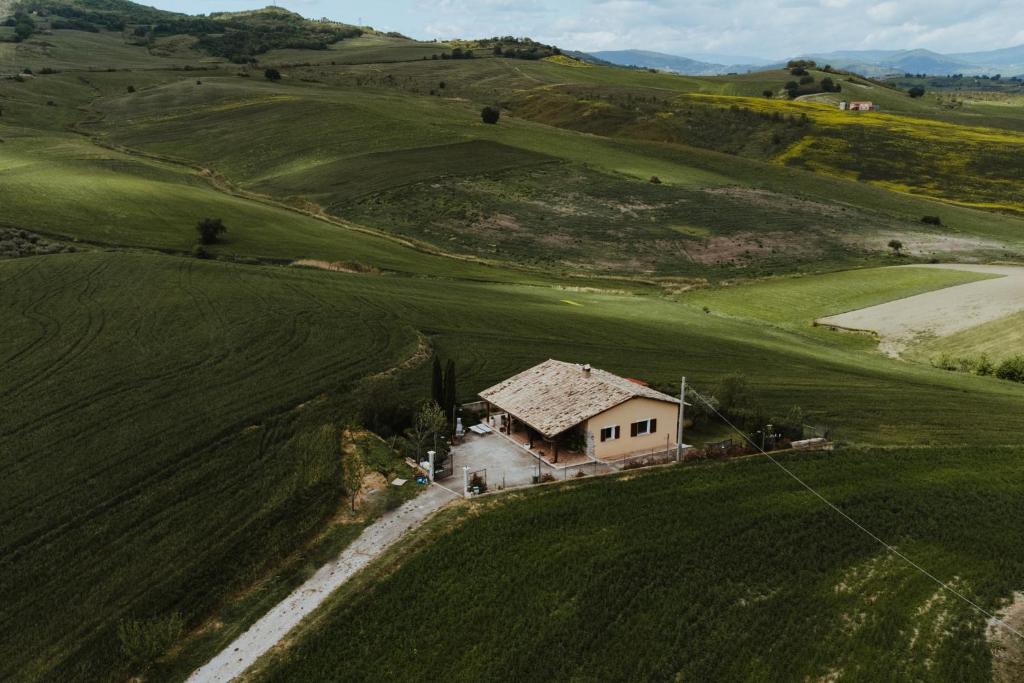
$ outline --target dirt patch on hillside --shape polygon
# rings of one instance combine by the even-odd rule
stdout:
[[[811,213],[838,218],[848,216],[852,212],[840,205],[828,204],[775,193],[767,190],[745,187],[718,187],[716,188],[703,188],[704,192],[711,195],[723,196],[738,200],[748,205],[792,212]]]
[[[368,265],[357,262],[336,261],[330,262],[322,260],[310,259],[303,259],[292,262],[292,266],[313,268],[337,272],[341,272],[358,274],[379,273],[379,269]]]
[[[912,256],[925,257],[953,253],[961,257],[972,252],[1001,250],[1004,246],[1001,242],[974,237],[954,236],[949,234],[895,230],[897,231],[872,231],[870,235],[856,234],[847,234],[839,236],[843,243],[851,247],[877,252],[889,252],[888,242],[894,238],[903,242],[903,253]]]
[[[1012,683],[1024,680],[1024,639],[1018,634],[1024,631],[1024,592],[1015,592],[1012,602],[997,615],[1000,620],[990,619],[988,623],[987,636],[992,655],[993,665],[993,683]]]
[[[824,253],[823,238],[818,235],[776,231],[763,233],[747,232],[725,235],[714,236],[701,241],[689,240],[683,246],[686,254],[692,261],[703,264],[719,264],[730,263],[741,265],[743,261],[751,261],[774,257],[803,258]]]

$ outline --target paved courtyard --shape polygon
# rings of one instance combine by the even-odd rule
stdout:
[[[526,450],[500,434],[494,433],[479,435],[470,432],[461,443],[453,447],[454,473],[452,477],[440,482],[453,490],[461,491],[464,466],[469,468],[471,472],[486,468],[488,488],[494,490],[524,486],[533,484],[535,476],[548,474],[559,480],[570,478],[582,471],[587,476],[611,470],[607,465],[588,460],[584,465],[555,467],[533,456]]]
[[[454,459],[454,475],[442,483],[456,490],[461,490],[463,473],[463,467],[468,466],[471,472],[486,468],[488,487],[492,490],[496,490],[503,485],[508,488],[532,484],[533,478],[538,475],[538,460],[524,450],[500,435],[492,433],[484,435],[469,433],[463,442],[455,446],[452,452]],[[540,474],[547,472],[554,474],[554,470],[545,464],[540,463]]]

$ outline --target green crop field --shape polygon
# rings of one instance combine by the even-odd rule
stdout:
[[[1010,354],[1021,344],[1019,316],[921,344],[906,363],[883,356],[871,337],[814,327],[816,318],[983,278],[953,270],[881,267],[930,261],[1022,260],[1017,110],[982,94],[954,108],[938,93],[922,98],[851,76],[842,91],[882,102],[884,114],[844,117],[822,96],[794,103],[760,96],[791,79],[785,71],[705,78],[587,65],[559,55],[539,59],[499,58],[480,40],[426,43],[343,24],[310,22],[279,8],[192,18],[114,0],[33,0],[36,31],[23,42],[0,42],[0,469],[0,679],[19,681],[180,681],[350,542],[371,517],[340,512],[350,487],[343,462],[366,379],[388,371],[395,400],[406,406],[428,394],[431,353],[456,362],[460,400],[547,357],[582,362],[661,386],[679,381],[713,394],[724,376],[742,374],[764,416],[779,420],[799,407],[807,424],[834,434],[836,453],[788,458],[795,470],[876,531],[992,610],[1022,587],[1018,518],[1024,385],[938,369],[926,362],[932,352]],[[993,662],[982,620],[894,561],[764,461],[682,467],[564,485],[455,507],[340,593],[260,674],[264,680],[479,678],[514,669],[523,680],[974,680],[988,680]],[[371,461],[405,467],[385,442],[364,434],[354,446]],[[220,217],[228,230],[217,243],[198,246],[196,224]],[[457,47],[478,51],[473,59],[432,58]],[[484,104],[502,108],[496,126],[480,121]],[[52,28],[67,18],[96,30]],[[906,245],[900,259],[886,245],[894,238]]]
[[[306,623],[302,639],[265,664],[256,681],[331,680],[474,681],[512,671],[522,680],[881,681],[991,681],[992,665],[982,616],[886,551],[765,460],[715,466],[679,468],[620,479],[598,479],[479,502],[442,516],[418,542],[331,598],[328,608]],[[1024,489],[1020,449],[973,448],[920,451],[870,451],[787,459],[785,464],[848,513],[987,609],[997,610],[1024,581],[1024,525],[1015,511]]]
[[[166,257],[90,252],[0,262],[5,330],[0,346],[3,367],[0,393],[6,407],[0,442],[4,460],[1,500],[4,615],[0,648],[0,676],[100,679],[120,669],[116,630],[119,619],[162,617],[177,612],[190,621],[206,614],[228,592],[240,588],[311,533],[334,511],[339,499],[337,445],[320,430],[331,418],[296,408],[324,392],[339,391],[358,378],[400,363],[417,348],[415,332],[380,309],[368,308],[356,297],[325,297],[314,274],[296,270],[264,270]]]

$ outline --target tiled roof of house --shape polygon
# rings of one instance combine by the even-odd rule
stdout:
[[[516,417],[550,438],[582,422],[632,398],[645,398],[679,404],[678,399],[600,369],[556,360],[547,360],[481,392],[480,397]]]

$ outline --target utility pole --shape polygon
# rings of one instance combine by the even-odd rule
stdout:
[[[681,452],[683,440],[684,422],[685,391],[686,381],[685,376],[682,376],[681,381],[679,410],[678,414],[677,437],[676,462],[681,459]]]

